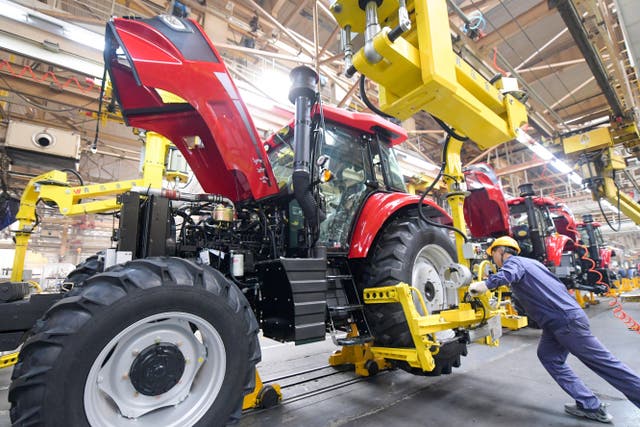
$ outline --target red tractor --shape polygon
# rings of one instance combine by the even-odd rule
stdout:
[[[414,347],[400,304],[361,304],[364,288],[409,283],[423,294],[430,313],[458,306],[459,290],[443,278],[443,271],[456,262],[456,249],[444,226],[452,223],[450,216],[432,201],[408,194],[392,147],[406,139],[405,130],[381,118],[322,106],[316,91],[318,75],[306,66],[294,69],[289,99],[295,104],[295,120],[263,142],[218,52],[196,22],[163,15],[152,19],[113,19],[106,27],[105,63],[126,124],[166,136],[181,150],[206,194],[182,194],[177,191],[138,189],[122,196],[116,250],[134,260],[109,267],[94,259],[74,273],[76,287],[68,294],[3,302],[0,312],[3,351],[23,345],[9,392],[12,422],[22,425],[100,426],[109,424],[145,426],[222,425],[239,408],[244,393],[254,388],[255,366],[261,356],[257,332],[277,340],[304,343],[325,339],[326,332],[356,324],[361,335],[340,341],[344,346],[373,341],[381,347]],[[449,374],[466,352],[469,335],[463,327],[438,332],[439,346],[432,375]],[[405,361],[396,365],[414,372]]]
[[[591,261],[582,259],[585,250],[576,245],[579,236],[576,223],[571,213],[565,205],[552,198],[535,196],[532,184],[520,185],[520,196],[506,200],[497,176],[487,165],[475,165],[466,169],[465,175],[470,196],[465,199],[464,211],[472,236],[476,239],[494,238],[503,235],[510,235],[517,240],[521,249],[520,255],[538,260],[546,265],[568,288],[603,293],[607,291],[607,286],[598,283],[596,278],[588,272],[593,265]]]
[[[616,256],[615,251],[610,247],[606,245],[600,229],[601,223],[594,221],[592,214],[585,214],[582,218],[582,222],[577,223],[577,229],[580,235],[580,242],[588,248],[588,256],[595,264],[595,268],[602,277],[602,281],[608,285],[612,286],[617,273],[611,270],[612,266],[612,258]]]

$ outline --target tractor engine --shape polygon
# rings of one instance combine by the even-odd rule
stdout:
[[[228,272],[232,277],[239,278],[253,271],[254,262],[277,258],[285,253],[285,235],[287,220],[286,211],[276,206],[250,206],[238,208],[221,204],[216,205],[204,204],[187,204],[172,211],[176,232],[176,249],[178,257],[199,258],[202,262],[222,271]]]

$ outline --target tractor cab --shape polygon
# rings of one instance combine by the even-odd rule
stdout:
[[[351,244],[350,236],[360,211],[369,195],[377,191],[391,191],[406,193],[406,188],[392,145],[401,142],[406,137],[402,129],[395,129],[391,123],[376,123],[372,116],[365,116],[371,125],[368,130],[363,126],[353,126],[353,121],[345,123],[344,111],[324,106],[321,117],[319,108],[314,113],[312,138],[313,176],[317,177],[316,182],[320,205],[324,218],[320,223],[317,244],[325,246],[329,252],[347,252]],[[294,163],[293,123],[285,127],[268,139],[266,145],[268,157],[278,185],[286,195],[291,192]],[[304,217],[297,200],[292,199],[290,209],[290,242],[292,247],[297,246],[297,234],[303,231]]]
[[[520,245],[523,256],[537,259],[543,261],[547,259],[547,246],[549,238],[553,236],[556,231],[555,225],[547,203],[539,198],[534,198],[529,201],[523,196],[508,200],[510,216],[510,220],[513,235]]]

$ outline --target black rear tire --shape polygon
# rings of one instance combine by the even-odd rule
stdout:
[[[240,290],[216,270],[177,258],[151,258],[129,262],[88,278],[77,294],[68,297],[55,304],[34,327],[33,334],[24,345],[14,370],[9,394],[11,421],[18,426],[88,426],[86,395],[92,370],[101,356],[122,333],[148,318],[160,318],[154,326],[179,312],[200,319],[216,331],[223,344],[218,346],[226,356],[223,374],[219,376],[220,386],[214,401],[206,403],[196,419],[191,418],[186,422],[183,414],[171,419],[177,407],[191,401],[187,398],[173,406],[156,409],[151,415],[167,411],[167,417],[159,425],[185,425],[224,426],[242,404],[242,396],[253,389],[255,382],[255,366],[261,356],[257,335],[258,325],[251,308]],[[203,366],[221,366],[206,356],[191,385],[206,384],[209,378],[198,377],[198,373],[209,372]],[[116,416],[118,425],[146,426],[155,424],[145,422],[146,414],[134,419]],[[206,348],[206,354],[212,354],[210,345],[204,338],[197,338]],[[125,371],[133,375],[134,365]],[[187,336],[196,334],[187,327]],[[98,369],[110,363],[105,361]]]
[[[434,296],[429,290],[435,288],[441,288],[442,283],[412,283],[413,274],[419,258],[421,263],[431,263],[434,271],[439,271],[457,259],[455,246],[444,230],[423,223],[416,217],[399,217],[390,222],[383,230],[368,260],[368,265],[363,274],[362,288],[368,288],[395,285],[399,282],[405,282],[415,287],[422,293],[426,303]],[[414,344],[400,304],[369,304],[364,307],[377,346],[413,348]],[[442,346],[439,352],[434,358],[436,362],[436,368],[430,372],[414,369],[405,363],[398,363],[399,367],[412,373],[424,375],[437,375],[450,373],[453,367],[460,367],[460,355],[466,355],[466,343],[455,340]],[[431,306],[430,312],[446,308],[451,304],[440,289],[436,293],[444,298],[442,302]]]
[[[104,271],[104,252],[101,252],[89,257],[84,261],[76,266],[76,268],[68,274],[63,283],[62,288],[65,291],[69,291],[80,286],[90,277],[96,274]]]

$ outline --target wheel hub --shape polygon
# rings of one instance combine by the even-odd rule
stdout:
[[[178,383],[184,372],[186,362],[183,354],[175,344],[163,342],[148,347],[141,351],[139,355],[133,361],[129,375],[133,387],[140,393],[147,396],[157,396],[167,392]]]
[[[436,290],[433,283],[431,281],[427,281],[424,285],[424,294],[427,301],[431,302],[436,296]]]
[[[118,333],[103,349],[94,362],[85,384],[85,408],[90,425],[102,426],[126,427],[134,424],[140,427],[156,426],[179,427],[188,424],[187,420],[201,416],[215,399],[222,386],[227,364],[224,343],[215,328],[198,316],[181,312],[163,312],[141,319]]]

